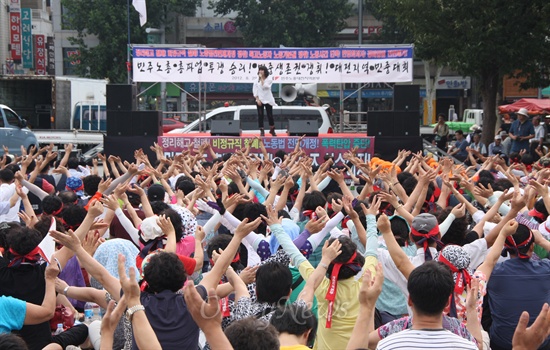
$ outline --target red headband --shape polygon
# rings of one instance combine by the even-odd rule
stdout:
[[[42,258],[47,261],[46,256],[45,258],[44,254],[41,249],[38,246],[25,255],[21,255],[15,251],[11,248],[10,247],[9,251],[14,257],[9,264],[8,267],[14,267],[18,266],[22,263],[27,262],[34,263],[38,262]]]
[[[431,251],[430,253],[429,246],[429,242],[430,240],[434,240],[438,245],[442,245],[441,241],[433,237],[440,233],[439,229],[439,225],[435,225],[430,231],[426,233],[422,233],[411,227],[411,234],[414,236],[423,238],[416,242],[416,244],[422,244],[425,254],[425,260],[432,260]]]
[[[231,263],[235,263],[240,262],[240,255],[241,254],[237,253],[234,258],[231,262]],[[214,262],[213,259],[210,259],[210,262],[211,266],[214,266]]]
[[[527,259],[531,258],[527,255],[520,252],[519,253],[519,248],[521,248],[525,247],[530,244],[533,237],[533,234],[531,230],[529,230],[529,234],[528,238],[519,244],[516,244],[516,243],[512,236],[508,236],[506,239],[504,246],[503,254],[504,254],[506,250],[507,250],[516,254],[521,259]]]
[[[311,220],[313,220],[317,218],[317,216],[314,210],[304,210],[303,213],[303,215],[307,217]]]
[[[465,287],[469,285],[471,280],[471,277],[469,273],[466,269],[459,269],[453,264],[449,261],[440,253],[438,259],[438,261],[446,265],[450,268],[452,272],[457,274],[455,285],[455,289],[454,290],[457,295],[461,295],[464,291]]]
[[[56,216],[60,214],[62,211],[64,207],[63,204],[59,209],[52,212],[51,214],[52,216]]]
[[[326,328],[331,328],[333,312],[334,302],[336,296],[337,290],[337,284],[339,272],[342,266],[347,265],[352,263],[356,257],[356,251],[350,258],[346,263],[339,263],[333,262],[333,266],[330,278],[330,284],[328,290],[326,294],[325,299],[329,301],[327,315]]]

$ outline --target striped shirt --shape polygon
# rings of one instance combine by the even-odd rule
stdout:
[[[463,349],[474,350],[478,349],[477,345],[470,341],[460,337],[444,329],[432,330],[418,330],[408,329],[390,336],[382,340],[378,344],[377,349],[381,350],[400,349],[412,349],[410,350],[421,349]]]

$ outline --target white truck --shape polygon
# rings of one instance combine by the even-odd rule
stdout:
[[[41,145],[52,143],[63,148],[63,144],[72,143],[84,151],[103,142],[103,135],[106,129],[106,86],[109,80],[88,79],[84,78],[59,76],[9,75],[0,75],[0,103],[10,106],[18,114],[27,120],[38,140]]]

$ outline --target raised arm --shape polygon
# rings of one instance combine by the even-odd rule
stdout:
[[[385,214],[381,214],[378,220],[377,225],[379,230],[382,234],[391,257],[394,262],[396,266],[403,275],[407,279],[412,271],[415,267],[401,248],[397,242],[391,230],[391,225],[388,218]]]
[[[55,241],[64,245],[64,249],[69,249],[75,253],[78,258],[81,265],[91,275],[100,282],[103,286],[117,302],[120,298],[120,290],[121,288],[119,280],[111,275],[101,264],[87,253],[82,246],[79,237],[70,230],[67,234],[57,231],[50,231],[51,236]]]

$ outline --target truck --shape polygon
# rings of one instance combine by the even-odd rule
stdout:
[[[460,121],[452,122],[447,121],[446,123],[449,125],[450,132],[451,134],[460,129],[465,133],[469,133],[472,126],[475,125],[479,126],[481,128],[483,125],[483,109],[465,109],[463,113],[462,119]],[[421,126],[420,131],[421,135],[425,135],[428,136],[433,135],[433,130],[436,124],[432,124],[431,126]]]
[[[40,145],[53,144],[62,148],[64,144],[72,143],[84,152],[103,142],[103,135],[106,129],[106,86],[109,80],[103,79],[92,79],[64,76],[8,75],[0,75],[0,103],[11,107],[18,115],[27,120],[28,124],[36,136]]]

